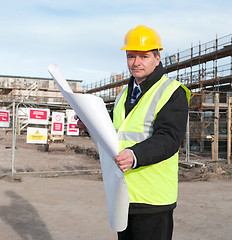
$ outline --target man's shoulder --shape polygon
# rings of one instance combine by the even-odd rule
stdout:
[[[186,100],[187,102],[186,93],[183,87],[180,85],[173,93],[169,101],[174,101],[178,99]]]

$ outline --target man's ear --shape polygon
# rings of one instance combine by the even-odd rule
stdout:
[[[156,55],[155,58],[157,59],[156,66],[157,67],[159,65],[161,57],[160,55]]]

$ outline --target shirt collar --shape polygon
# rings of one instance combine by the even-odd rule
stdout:
[[[139,89],[141,93],[141,89],[140,85],[137,85],[135,78],[133,84],[133,89],[137,86]]]

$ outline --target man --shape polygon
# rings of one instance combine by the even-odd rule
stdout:
[[[188,102],[190,93],[188,89],[175,80],[168,79],[164,74],[164,69],[160,60],[160,55],[159,51],[163,50],[159,35],[152,29],[142,25],[130,30],[125,37],[125,43],[121,50],[126,50],[127,62],[129,70],[132,75],[127,86],[117,97],[112,115],[114,125],[118,133],[120,153],[115,157],[115,161],[118,166],[124,173],[128,188],[130,199],[130,203],[128,221],[128,225],[125,231],[118,233],[118,240],[144,240],[148,239],[163,240],[167,240],[172,239],[173,225],[173,210],[176,206],[178,177],[178,150],[184,138],[188,112]]]
[[[127,62],[129,70],[132,75],[126,88],[124,88],[118,96],[115,102],[114,108],[111,114],[115,128],[118,134],[119,144],[119,153],[115,158],[115,162],[124,174],[127,184],[130,200],[128,223],[127,228],[122,232],[118,233],[118,240],[168,240],[172,239],[173,226],[173,210],[176,206],[178,177],[178,150],[184,138],[188,112],[188,102],[190,97],[190,93],[188,89],[175,80],[168,79],[164,74],[164,69],[160,60],[160,55],[159,51],[163,50],[159,35],[152,29],[142,25],[130,30],[125,37],[125,43],[121,50],[126,50]],[[86,129],[84,124],[79,120],[77,124],[81,131]]]

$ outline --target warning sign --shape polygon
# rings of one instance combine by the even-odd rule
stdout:
[[[53,125],[52,130],[53,128],[53,132],[59,131],[57,132],[62,132],[63,128],[63,124],[61,123],[54,122]]]
[[[27,130],[27,143],[42,144],[46,144],[47,142],[47,128],[36,128],[28,127]]]
[[[34,124],[43,124],[47,125],[48,123],[49,116],[50,114],[50,110],[48,109],[41,109],[31,108],[29,109],[28,118],[28,122]]]
[[[7,110],[0,110],[0,127],[9,127],[10,122],[10,118],[9,115],[10,117],[10,112]]]
[[[78,129],[75,127],[77,122],[78,121],[74,119],[75,112],[72,110],[73,111],[66,112],[67,116],[67,135],[79,135],[79,129]]]
[[[64,133],[64,113],[60,112],[52,112],[52,123],[51,134],[58,135],[63,135]]]

